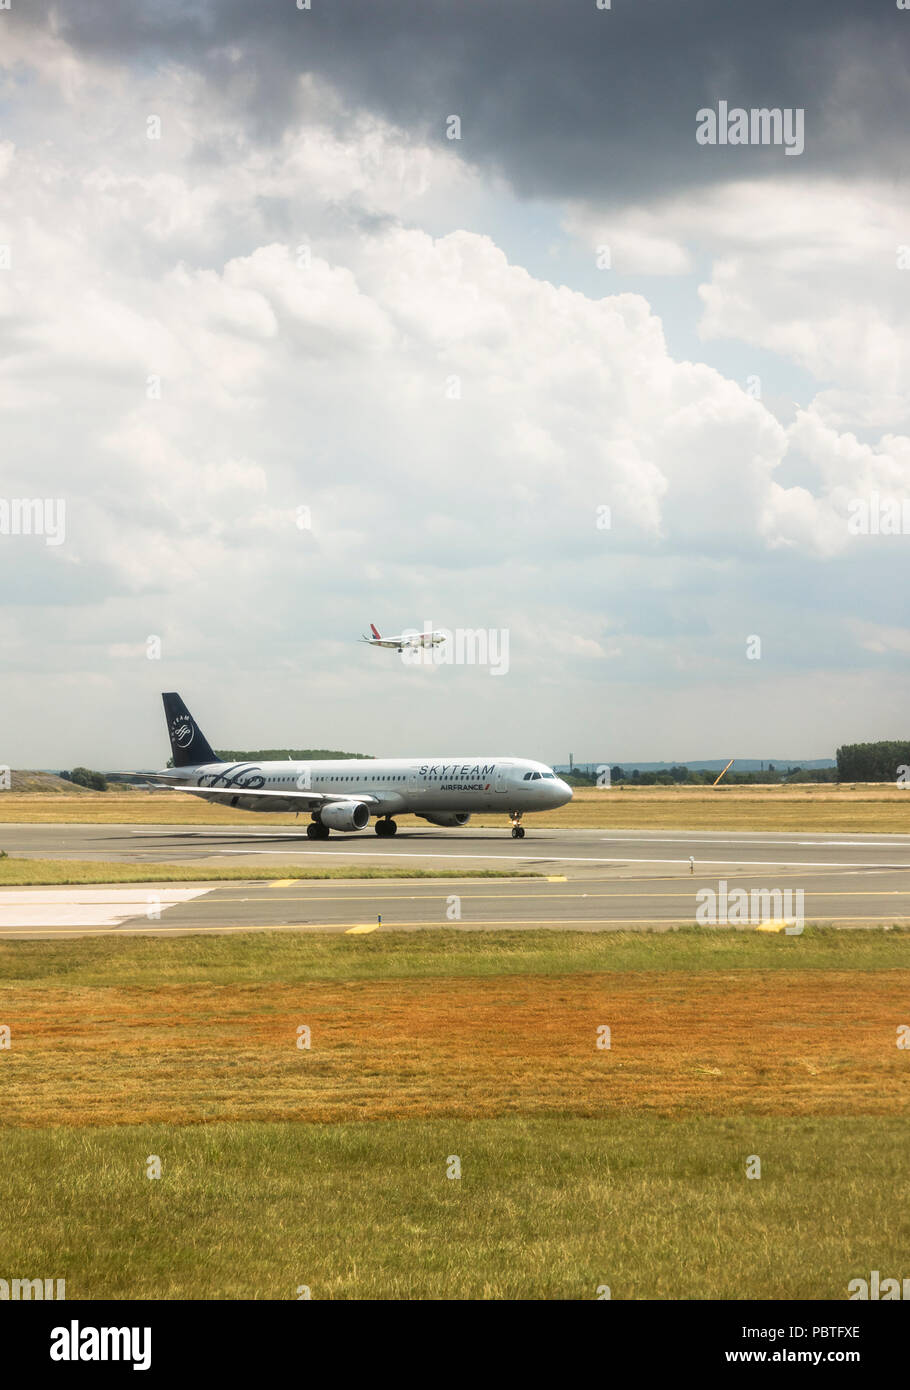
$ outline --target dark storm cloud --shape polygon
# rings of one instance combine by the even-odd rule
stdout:
[[[658,192],[703,181],[776,173],[797,177],[828,171],[903,173],[907,167],[905,113],[910,100],[910,12],[867,0],[615,0],[611,10],[600,10],[593,0],[313,0],[311,10],[297,10],[294,0],[171,0],[124,7],[84,0],[78,5],[54,6],[62,32],[81,49],[146,65],[170,57],[205,72],[222,95],[237,94],[262,137],[276,134],[297,117],[294,86],[301,71],[325,76],[352,103],[381,113],[416,133],[444,140],[444,119],[454,112],[463,120],[459,153],[480,165],[498,168],[522,194],[606,198]],[[806,153],[787,158],[782,148],[702,147],[695,143],[695,111],[721,99],[743,107],[804,107]],[[227,50],[234,44],[244,53],[239,65]]]

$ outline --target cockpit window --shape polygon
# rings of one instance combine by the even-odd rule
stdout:
[[[527,772],[523,777],[523,780],[529,780],[531,779],[533,774],[531,772]]]

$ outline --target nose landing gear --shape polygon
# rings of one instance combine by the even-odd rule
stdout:
[[[523,838],[525,834],[524,829],[521,824],[522,811],[514,812],[510,812],[511,827],[511,833],[513,838]]]

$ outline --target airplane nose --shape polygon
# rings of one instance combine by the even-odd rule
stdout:
[[[556,779],[554,790],[554,806],[561,806],[571,800],[573,794],[572,789],[566,782],[561,779]]]

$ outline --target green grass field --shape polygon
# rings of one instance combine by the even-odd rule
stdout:
[[[910,932],[808,930],[800,937],[694,928],[666,933],[459,932],[86,939],[0,943],[0,1022],[12,1026],[12,1047],[0,1051],[4,1163],[0,1164],[0,1263],[4,1277],[64,1277],[73,1298],[295,1298],[304,1284],[315,1298],[594,1298],[603,1284],[618,1298],[845,1298],[849,1280],[873,1269],[907,1273],[910,1227],[904,1191],[910,1054],[895,1047],[895,1025],[908,1021]],[[595,1027],[606,1019],[615,1026],[612,1050],[596,1051]],[[295,1047],[295,1024],[313,1023],[312,1050]],[[161,1158],[162,1177],[146,1176],[151,1154]],[[745,1176],[751,1155],[761,1159],[761,1178]],[[456,1156],[463,1176],[446,1177]]]
[[[297,1298],[304,1284],[313,1298],[594,1299],[605,1284],[615,1299],[846,1298],[848,1281],[871,1270],[906,1271],[910,1228],[905,1192],[906,1122],[841,1118],[673,1120],[634,1116],[584,1119],[550,1116],[466,1121],[404,1121],[341,1125],[258,1124],[5,1131],[0,1180],[0,1243],[4,1272],[66,1278],[69,1298]],[[748,1156],[761,1157],[761,1178],[746,1179]],[[161,1179],[145,1176],[149,1155],[162,1159]],[[461,1179],[446,1178],[451,1155],[461,1159]]]
[[[257,867],[248,865],[242,868],[201,866],[193,863],[182,864],[2,857],[0,861],[0,886],[27,886],[154,883],[179,882],[310,880],[409,879],[449,879],[540,878],[541,874],[525,870],[432,870],[375,866],[354,863],[341,866],[315,867],[296,865]]]
[[[553,931],[548,929],[496,930],[468,934],[453,929],[418,932],[385,931],[363,936],[269,932],[230,935],[155,937],[88,936],[63,943],[41,940],[0,942],[0,1002],[12,983],[42,993],[58,985],[73,990],[124,987],[150,991],[161,986],[204,984],[233,987],[314,981],[339,982],[519,976],[556,978],[605,971],[615,974],[659,971],[698,974],[704,971],[809,971],[866,972],[910,970],[910,927],[846,931],[808,926],[800,937],[694,926],[663,932],[615,932]]]

